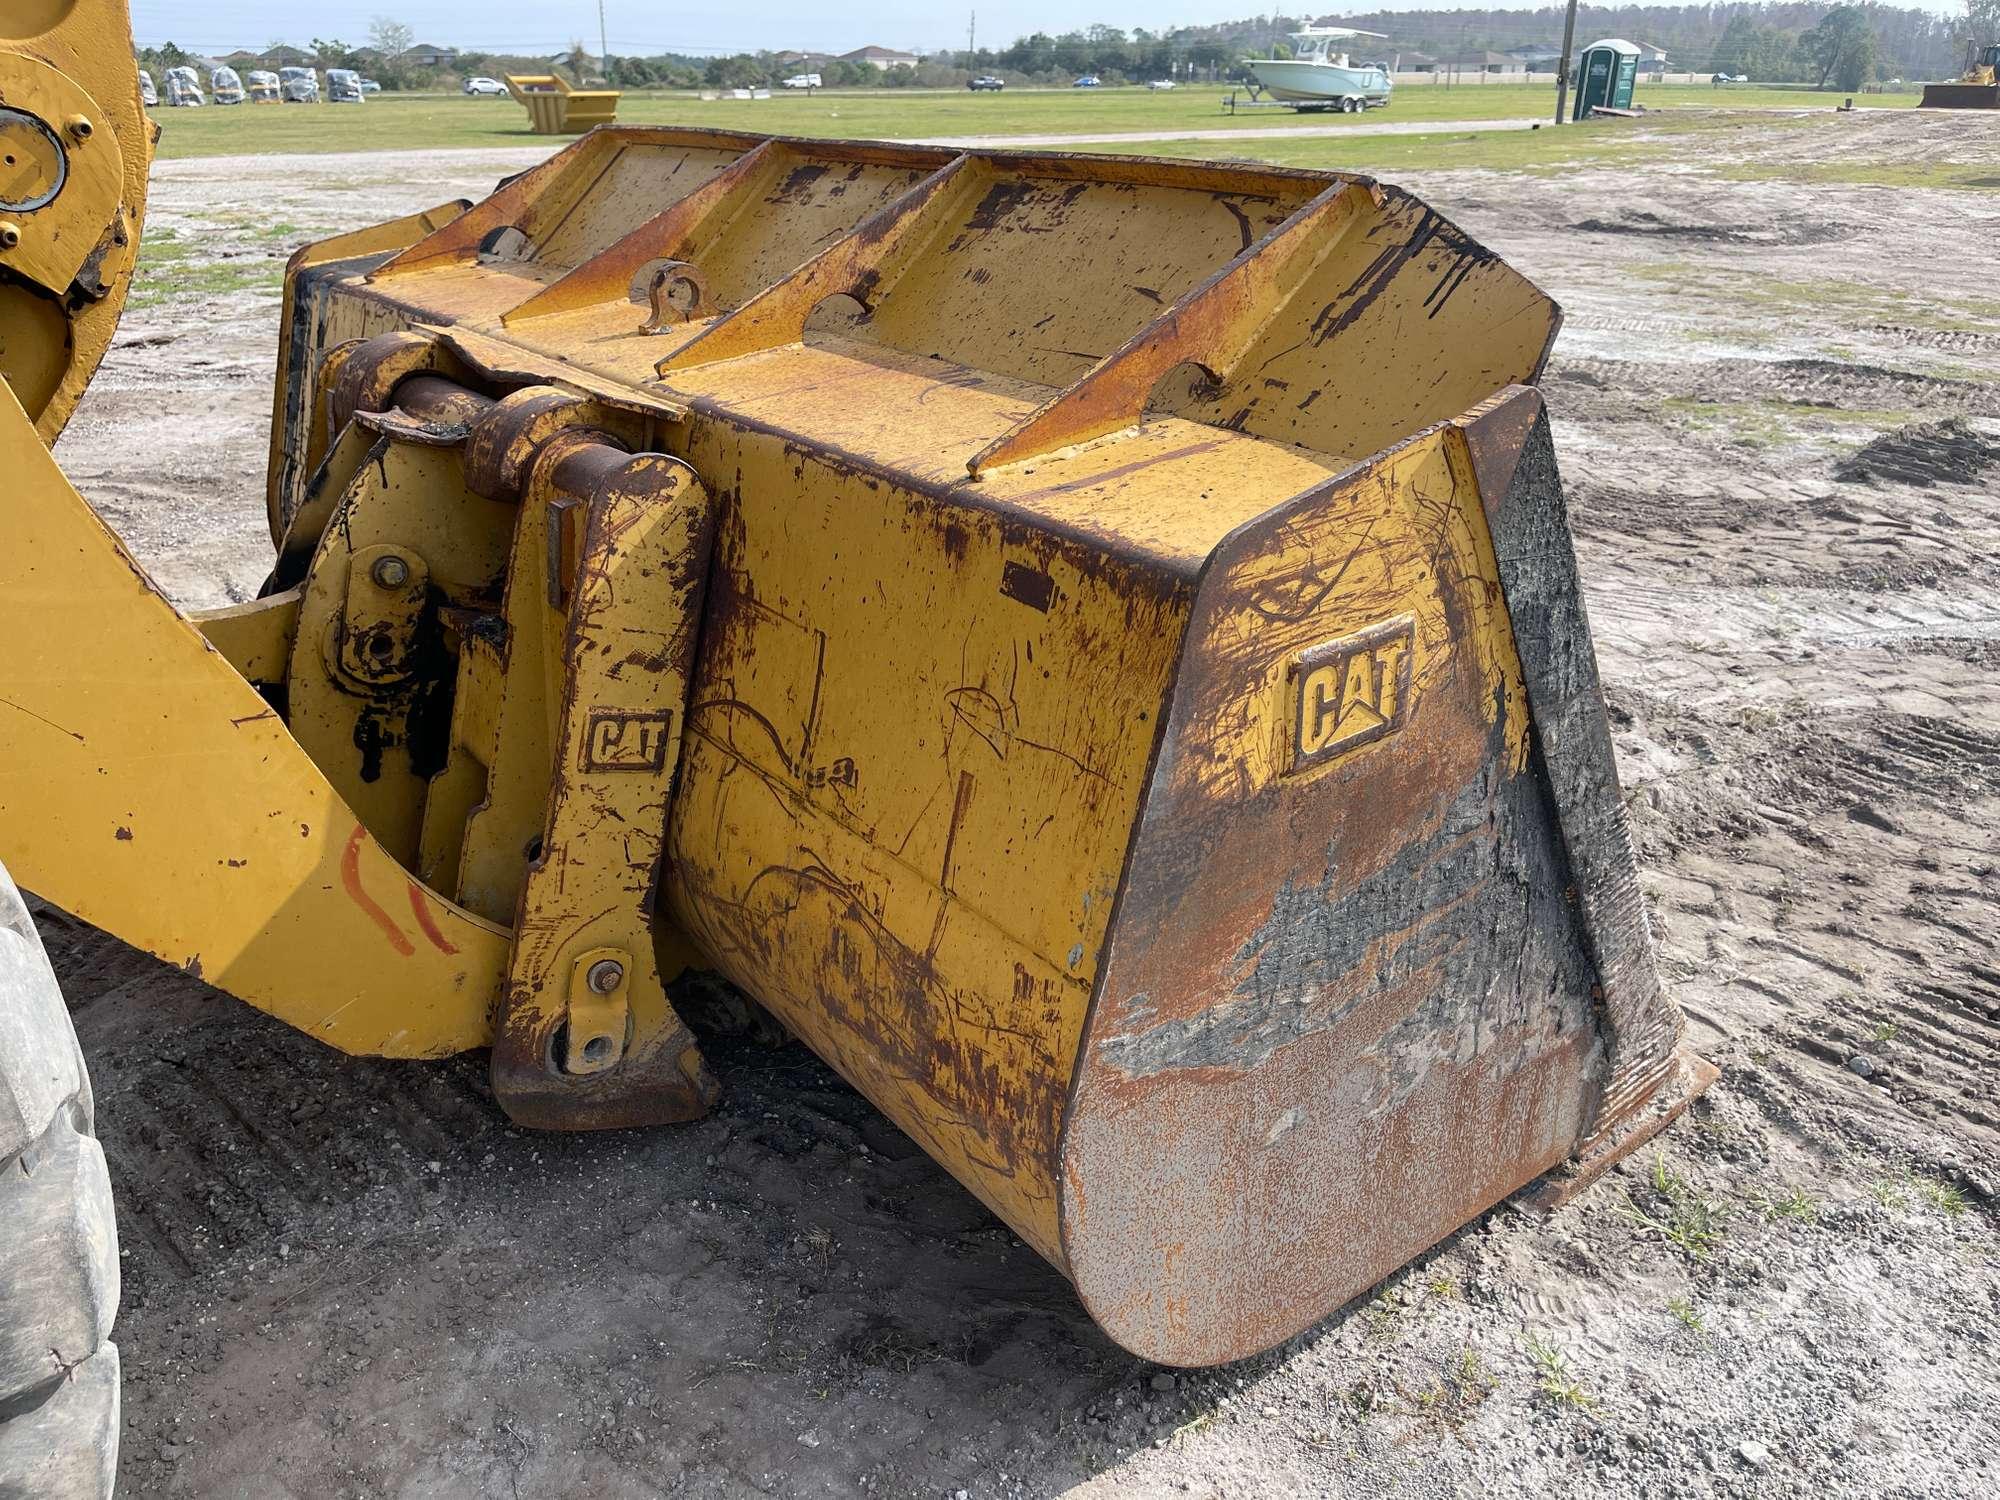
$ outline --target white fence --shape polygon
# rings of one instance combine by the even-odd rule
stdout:
[[[1392,75],[1396,87],[1440,86],[1444,87],[1477,86],[1488,84],[1544,84],[1553,87],[1557,79],[1557,72],[1494,72],[1463,70],[1455,72],[1442,67],[1434,72],[1399,71]],[[1669,72],[1664,74],[1646,73],[1639,74],[1638,83],[1708,84],[1712,76],[1708,73]]]

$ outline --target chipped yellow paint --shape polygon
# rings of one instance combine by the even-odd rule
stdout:
[[[1469,784],[1497,798],[1529,764],[1528,701],[1462,414],[1539,372],[1559,316],[1535,288],[1412,197],[1356,177],[1275,169],[800,141],[662,127],[596,131],[474,206],[311,247],[290,273],[269,486],[283,594],[203,621],[215,651],[139,580],[87,606],[116,624],[88,659],[147,676],[137,716],[174,720],[141,757],[110,755],[99,740],[136,722],[50,667],[63,614],[28,585],[40,566],[138,578],[73,494],[0,560],[0,622],[38,633],[27,672],[0,674],[0,749],[25,757],[74,720],[92,747],[45,755],[33,781],[76,793],[30,808],[23,775],[0,776],[0,824],[29,883],[292,1020],[362,1049],[430,1051],[492,1040],[496,1094],[518,1118],[583,1127],[698,1114],[715,1086],[666,995],[683,968],[717,969],[777,1015],[1044,1255],[1068,1270],[1083,1199],[1129,1187],[1075,1171],[1074,1100],[1090,1086],[1097,1132],[1168,1073],[1232,1072],[1233,1033],[1200,1031],[1286,899],[1383,874]],[[1090,1055],[1142,854],[1149,949],[1176,966],[1115,999],[1128,1050],[1165,1027],[1194,1061],[1109,1075]],[[421,982],[379,966],[391,878],[457,955],[411,943]],[[1586,1041],[1566,1034],[1543,1142],[1582,1107]],[[1091,1306],[1136,1326],[1155,1282],[1092,1270]],[[92,841],[115,803],[140,819],[106,889]],[[295,810],[345,841],[274,862],[270,843]],[[1093,1266],[1180,1252],[1096,1229]],[[1258,821],[1283,864],[1228,845],[1230,829]],[[651,287],[680,276],[688,304],[654,319]],[[245,848],[253,875],[191,873]],[[1378,951],[1416,933],[1423,914],[1402,913]],[[287,705],[283,726],[229,661]],[[345,1009],[323,1009],[328,973],[349,987]],[[1165,1347],[1195,1326],[1176,1302]]]
[[[1476,657],[1482,681],[1505,731],[1505,767],[1511,775],[1525,771],[1529,754],[1529,714],[1519,655],[1501,584],[1495,546],[1462,429],[1454,425],[1442,434],[1444,455],[1450,467],[1450,486],[1456,501],[1443,509],[1453,555],[1458,558],[1465,585],[1462,596],[1469,627],[1463,632]]]
[[[370,575],[379,550],[393,546],[412,584],[423,582],[453,602],[469,602],[496,588],[503,576],[514,517],[512,507],[469,493],[463,484],[456,450],[382,441],[358,469],[342,500],[340,524],[326,528],[301,597],[289,672],[288,725],[301,747],[328,776],[356,816],[400,859],[414,869],[427,782],[384,768],[409,737],[412,700],[406,693],[366,694],[361,688],[414,682],[417,664],[384,655],[378,666],[399,674],[385,678],[369,658],[383,645],[402,655],[391,630],[373,628],[375,606],[392,594]]]
[[[1410,623],[1406,715],[1465,654],[1475,666],[1488,723],[1502,726],[1511,771],[1525,765],[1527,723],[1524,690],[1475,481],[1452,461],[1457,444],[1451,429],[1440,429],[1404,444],[1376,462],[1357,483],[1346,487],[1338,513],[1311,511],[1281,530],[1279,545],[1247,562],[1232,579],[1242,592],[1238,629],[1247,637],[1268,629],[1271,596],[1325,600],[1314,617],[1315,636],[1285,658],[1265,662],[1261,686],[1245,695],[1240,732],[1221,735],[1183,773],[1259,785],[1286,774],[1320,774],[1369,749],[1366,744],[1297,766],[1301,691],[1311,673],[1297,670],[1317,650],[1406,617]]]
[[[0,698],[0,825],[11,871],[36,893],[343,1050],[394,1056],[438,1056],[486,1044],[489,1006],[507,957],[507,934],[420,886],[367,831],[265,700],[179,615],[65,479],[12,394],[0,388],[0,471],[11,475],[11,493],[0,509],[0,636],[7,644]]]
[[[672,911],[710,962],[760,998],[1046,1254],[1055,1246],[1052,1162],[1060,1107],[1185,617],[1185,582],[1156,567],[1106,567],[1094,548],[1016,533],[982,508],[875,500],[868,479],[792,453],[781,440],[703,423],[686,456],[698,472],[736,476],[713,570],[701,677],[692,708],[668,863]]]
[[[282,540],[279,511],[280,479],[286,473],[284,439],[310,407],[300,404],[310,400],[309,368],[300,369],[285,355],[293,346],[295,320],[301,302],[301,281],[309,273],[336,264],[372,265],[383,256],[402,250],[449,224],[470,206],[465,200],[452,200],[418,213],[302,246],[289,257],[285,273],[278,343],[281,352],[273,385],[273,409],[267,477],[267,499],[275,540]]]
[[[296,263],[286,305],[321,351],[404,330],[436,339],[429,363],[503,391],[527,382],[586,393],[647,423],[634,442],[685,459],[716,494],[722,518],[667,834],[663,951],[718,968],[771,1007],[1044,1253],[1061,1260],[1054,1171],[1065,1096],[1202,568],[1237,528],[1349,471],[1357,458],[1535,371],[1554,326],[1553,309],[1527,283],[1409,199],[1330,174],[803,142],[671,129],[597,132],[417,239],[407,222],[375,240],[329,242]],[[281,381],[272,499],[301,588],[289,675],[291,730],[371,833],[440,891],[496,923],[512,922],[537,850],[560,738],[562,622],[539,581],[555,539],[541,503],[513,511],[467,492],[456,448],[329,433],[313,352],[289,351]],[[1410,700],[1463,655],[1475,662],[1519,759],[1519,687],[1498,599],[1435,576],[1493,577],[1482,520],[1434,432],[1376,460],[1334,519],[1315,512],[1249,565],[1240,589],[1328,590],[1324,640],[1407,618]],[[455,634],[451,727],[437,775],[411,774],[407,715],[354,687],[370,673],[339,633],[377,617],[352,560],[394,543],[471,619],[507,592],[505,650],[476,629]],[[1300,675],[1286,656],[1262,662],[1211,743],[1171,772],[1265,785],[1291,769]],[[641,272],[661,260],[693,266],[713,301],[658,338],[642,332]],[[619,872],[587,878],[571,860],[565,903],[609,900]],[[1360,742],[1301,774],[1371,752]],[[1269,631],[1246,603],[1241,632]]]

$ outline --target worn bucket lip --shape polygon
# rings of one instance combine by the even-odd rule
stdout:
[[[1338,1310],[1340,1302],[1318,1307],[1285,1322],[1278,1330],[1247,1341],[1237,1340],[1195,1348],[1160,1344],[1153,1326],[1127,1324],[1080,1272],[1073,1246],[1075,1199],[1082,1189],[1072,1173],[1072,1135],[1096,1072],[1092,1058],[1113,959],[1102,962],[1092,987],[1065,1096],[1056,1148],[1058,1237],[1069,1276],[1079,1298],[1095,1322],[1130,1352],[1167,1364],[1202,1367],[1251,1356],[1298,1334]],[[1337,489],[1404,452],[1502,407],[1512,407],[1530,423],[1546,408],[1542,395],[1531,383],[1509,385],[1456,416],[1427,425],[1328,477],[1320,489]],[[1132,865],[1141,841],[1138,835],[1160,786],[1161,760],[1180,700],[1187,643],[1184,637],[1176,657],[1168,702],[1159,716],[1132,838],[1128,845],[1107,927],[1107,956],[1116,942],[1131,886]],[[1295,495],[1242,522],[1223,537],[1194,577],[1193,595],[1198,600],[1215,570],[1279,513],[1303,500]],[[1561,310],[1556,308],[1549,338],[1536,371],[1538,377],[1561,325]]]

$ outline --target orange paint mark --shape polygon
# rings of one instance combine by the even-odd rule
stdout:
[[[438,927],[429,910],[423,889],[418,883],[411,881],[407,885],[410,904],[417,921],[425,936],[439,951],[447,955],[456,955],[459,951],[458,947],[449,941]]]
[[[402,956],[412,956],[415,948],[396,923],[363,889],[360,876],[359,857],[361,845],[366,833],[362,825],[357,824],[346,844],[342,859],[342,879],[350,897],[381,929],[392,947]]]

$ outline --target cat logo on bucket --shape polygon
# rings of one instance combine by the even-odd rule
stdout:
[[[1290,773],[1305,770],[1382,738],[1401,727],[1408,715],[1413,647],[1413,618],[1401,615],[1345,637],[1303,651],[1291,670],[1294,709]]]

